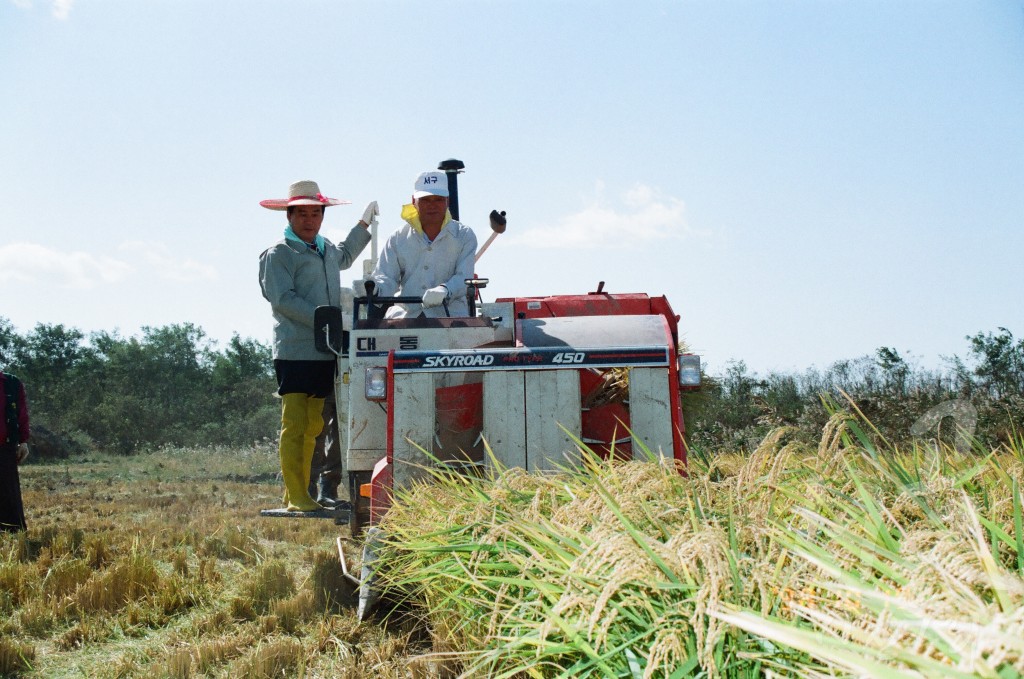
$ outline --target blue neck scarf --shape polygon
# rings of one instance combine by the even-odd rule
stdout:
[[[325,247],[323,237],[317,233],[313,242],[314,243],[308,243],[297,236],[289,225],[284,231],[284,235],[287,240],[291,240],[303,243],[312,250],[316,251],[318,255],[323,256]]]

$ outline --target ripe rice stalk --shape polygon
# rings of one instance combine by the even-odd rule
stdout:
[[[240,656],[252,646],[253,640],[242,635],[234,634],[200,642],[194,651],[196,670],[204,674],[210,674],[214,668],[224,664],[231,660]]]
[[[356,600],[355,587],[338,566],[338,557],[336,552],[319,550],[312,554],[312,567],[308,583],[314,597],[313,604],[317,611],[339,613],[352,605]]]
[[[684,663],[683,649],[703,645],[707,664],[737,655],[721,646],[716,623],[699,612],[735,579],[730,560],[720,553],[729,544],[728,531],[722,531],[715,550],[675,566],[687,544],[698,547],[703,543],[700,534],[692,535],[690,519],[657,484],[644,503],[634,490],[646,487],[621,476],[639,470],[663,484],[666,478],[677,484],[675,495],[681,496],[678,472],[659,464],[621,465],[592,459],[580,476],[565,475],[552,482],[565,489],[557,513],[578,522],[580,517],[589,517],[595,526],[609,527],[605,534],[592,528],[590,536],[543,516],[529,521],[516,520],[535,503],[522,504],[517,518],[515,503],[490,505],[491,522],[426,533],[412,530],[421,542],[405,541],[413,553],[434,552],[428,542],[472,531],[476,540],[434,546],[448,558],[429,562],[414,558],[404,585],[413,584],[422,595],[433,599],[433,610],[449,605],[466,611],[463,620],[488,622],[487,629],[478,624],[469,635],[489,643],[494,652],[471,667],[473,671],[495,672],[510,654],[520,653],[527,662],[507,669],[513,673],[535,665],[535,655],[572,656],[574,662],[562,664],[573,672],[609,674],[640,662],[648,667],[650,676],[657,674],[658,658]],[[449,517],[459,511],[458,493],[465,488],[464,482],[444,487]],[[672,604],[690,599],[689,612],[677,613]],[[664,537],[675,534],[677,527],[685,531],[680,539],[665,546]],[[589,511],[565,511],[575,501],[587,507]],[[470,610],[475,606],[480,611],[495,611],[499,615],[477,616]],[[645,631],[624,635],[623,624]],[[715,578],[701,578],[713,562]],[[683,635],[678,634],[679,620],[687,620]],[[692,604],[695,591],[699,594],[704,604]],[[655,538],[637,528],[641,525],[654,531]],[[471,502],[474,492],[461,497]],[[453,628],[463,633],[467,624]]]
[[[613,403],[619,403],[628,400],[629,369],[624,367],[607,369],[601,372],[601,383],[582,403],[582,408],[596,408]]]
[[[164,669],[160,674],[171,679],[188,679],[193,676],[193,666],[194,662],[191,652],[186,648],[171,649],[165,662]]]
[[[260,614],[267,613],[272,602],[293,595],[296,589],[294,580],[287,564],[277,558],[260,562],[243,580],[239,592],[231,601],[232,616],[252,621]]]
[[[861,514],[844,526],[828,525],[820,518],[816,539],[799,545],[790,537],[791,553],[816,565],[828,578],[818,586],[843,595],[824,598],[816,607],[796,601],[800,616],[840,637],[855,640],[877,653],[885,654],[895,662],[907,664],[907,658],[900,655],[908,646],[924,658],[941,656],[945,663],[985,674],[999,668],[1006,657],[1022,658],[1019,650],[1011,651],[1005,643],[992,645],[992,638],[1015,638],[1017,623],[1003,616],[1008,605],[1020,607],[1021,582],[1016,573],[1001,571],[991,554],[978,514],[968,494],[959,492],[957,512],[948,511],[944,520],[920,516],[914,525],[898,526],[899,550],[885,552],[881,543],[865,539],[856,526],[870,526],[867,508],[854,497],[848,497],[844,512],[849,518]],[[970,634],[966,643],[961,633],[982,620],[992,620],[985,624],[987,643]],[[990,646],[989,661],[970,660],[965,650],[983,648]],[[983,494],[991,497],[998,486],[988,484]],[[942,630],[961,629],[960,635],[951,635]],[[860,618],[850,618],[850,611],[859,611]],[[859,579],[849,577],[856,572],[863,574]],[[885,641],[881,649],[876,648],[880,639]],[[965,542],[961,535],[974,536]],[[993,636],[994,628],[1004,631]],[[972,461],[963,465],[976,467]],[[900,479],[889,479],[899,485]]]
[[[160,586],[161,576],[149,552],[144,551],[140,541],[136,540],[130,553],[118,559],[106,570],[92,573],[88,580],[78,587],[69,601],[71,608],[79,616],[97,612],[106,612],[118,610],[126,604],[144,597],[155,591]]]
[[[53,605],[41,599],[36,598],[21,607],[18,617],[21,629],[26,634],[36,637],[45,637],[50,630],[56,626],[56,617]]]
[[[824,656],[829,665],[852,673],[856,676],[866,676],[881,679],[918,679],[921,675],[916,671],[904,671],[888,665],[884,658],[876,659],[865,656],[860,645],[793,625],[788,622],[759,616],[747,611],[734,611],[724,608],[714,614],[720,619],[738,628],[747,630],[761,637],[803,652],[810,656]],[[935,674],[931,676],[953,679],[966,679],[975,675],[952,672],[948,674]]]
[[[289,598],[274,601],[271,606],[271,615],[276,617],[279,627],[289,634],[294,634],[302,623],[310,619],[316,611],[314,594],[309,590],[304,590]]]
[[[284,676],[300,676],[305,653],[301,642],[293,638],[285,638],[271,640],[261,643],[247,656],[232,664],[230,676],[242,679],[273,679]]]
[[[23,672],[31,671],[36,657],[36,649],[34,645],[17,641],[17,640],[5,637],[0,637],[0,676],[15,676]]]
[[[77,589],[90,579],[94,572],[88,563],[79,558],[60,558],[49,567],[41,582],[41,595],[44,600],[55,604],[62,603],[67,598],[73,595]]]
[[[709,458],[692,464],[687,477],[657,459],[627,463],[597,459],[582,448],[582,467],[547,477],[500,469],[473,479],[442,474],[396,494],[394,506],[383,522],[390,535],[380,574],[387,586],[422,605],[426,617],[463,662],[466,676],[684,676],[701,671],[710,677],[760,676],[764,671],[809,677],[861,671],[877,676],[934,675],[943,666],[964,673],[1021,671],[1024,655],[1012,639],[1024,639],[1020,569],[1020,455],[965,456],[951,448],[896,450],[854,414],[835,412],[815,452],[788,441],[786,431],[774,431],[745,463],[730,474]]]
[[[41,580],[38,570],[28,563],[21,562],[14,554],[12,557],[0,563],[0,593],[3,609],[13,609],[19,607],[36,595],[41,585]]]
[[[1019,608],[1015,621],[995,610],[969,586],[957,579],[960,575],[949,572],[941,555],[963,548],[961,540],[944,536],[945,546],[929,553],[913,551],[901,560],[921,559],[906,586],[885,593],[877,587],[822,581],[818,586],[822,591],[840,595],[793,603],[793,607],[802,619],[809,621],[831,638],[856,643],[861,656],[888,660],[892,665],[915,667],[926,676],[954,676],[960,673],[949,669],[957,668],[969,676],[995,676],[1015,654],[1019,664],[1022,649]],[[848,659],[830,656],[825,650],[832,646],[820,646],[815,655],[838,667],[849,667]],[[817,557],[806,555],[813,562]]]

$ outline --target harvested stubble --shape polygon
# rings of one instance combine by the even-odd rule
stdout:
[[[787,430],[776,430],[749,459],[730,475],[721,460],[693,459],[686,477],[670,461],[622,462],[589,460],[583,470],[545,477],[507,469],[482,480],[441,475],[400,494],[383,524],[391,539],[379,561],[380,577],[392,593],[420,603],[441,648],[471,676],[572,676],[682,677],[702,673],[710,677],[799,676],[1018,676],[1024,669],[1024,556],[1020,490],[1023,446],[965,456],[952,449],[925,445],[903,452],[888,446],[860,420],[840,412],[830,421],[817,450],[787,442]]]
[[[0,676],[47,677],[121,677],[350,676],[405,677],[405,658],[413,652],[404,630],[397,636],[377,626],[359,624],[347,603],[352,589],[335,590],[338,527],[329,522],[293,522],[258,519],[256,509],[279,501],[279,486],[272,482],[231,480],[239,478],[274,478],[264,470],[277,468],[276,455],[245,450],[166,450],[127,457],[102,456],[28,465],[21,472],[30,530],[17,534],[0,533]]]

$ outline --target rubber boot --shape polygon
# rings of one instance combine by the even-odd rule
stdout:
[[[330,509],[351,511],[353,505],[348,501],[339,499],[337,493],[339,482],[327,476],[320,477],[319,490],[316,501],[323,506]]]
[[[337,482],[327,477],[321,477],[319,483],[319,492],[315,500],[322,505],[328,507],[332,506],[338,502],[337,493]]]
[[[304,478],[306,488],[315,487],[315,481],[311,481],[311,470],[313,458],[315,451],[316,440],[323,428],[324,423],[322,415],[325,398],[308,397],[306,407],[307,423],[303,443]],[[309,492],[311,499],[314,493]]]
[[[280,461],[285,488],[284,502],[288,511],[314,511],[322,508],[308,493],[311,457],[305,456],[306,431],[309,425],[307,406],[310,399],[306,394],[289,393],[282,396],[282,426],[279,447]]]

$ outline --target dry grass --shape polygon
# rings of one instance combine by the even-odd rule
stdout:
[[[31,464],[22,469],[23,491],[30,529],[25,534],[0,536],[0,676],[51,677],[158,677],[405,676],[405,657],[422,652],[423,646],[411,646],[406,630],[392,634],[375,625],[357,623],[350,605],[352,588],[339,581],[335,540],[348,529],[328,521],[285,521],[259,518],[259,508],[276,506],[280,497],[276,453],[270,449],[218,450],[169,450],[132,457],[95,456],[52,464]]]
[[[32,669],[35,659],[36,651],[34,645],[27,643],[22,643],[10,638],[0,638],[0,676],[15,675]]]

